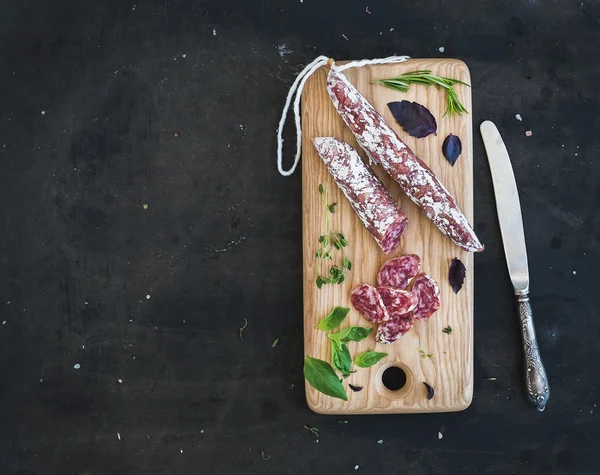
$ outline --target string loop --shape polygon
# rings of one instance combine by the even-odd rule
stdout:
[[[284,176],[289,176],[293,174],[299,162],[301,154],[301,149],[302,135],[300,113],[300,102],[303,89],[306,82],[311,75],[320,68],[328,63],[329,57],[321,55],[306,66],[297,76],[288,93],[277,131],[277,164],[279,173]],[[293,107],[296,130],[296,153],[293,165],[289,170],[284,170],[282,165],[283,151],[283,131],[287,116],[292,100],[294,100]],[[350,68],[361,67],[371,65],[396,63],[403,62],[411,58],[408,56],[392,56],[385,58],[366,59],[349,62],[339,66],[334,63],[331,68],[341,72]]]

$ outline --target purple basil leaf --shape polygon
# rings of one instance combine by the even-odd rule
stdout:
[[[428,384],[429,383],[424,382],[423,384],[424,384],[427,390],[427,399],[430,400],[434,397],[434,391],[433,387]]]
[[[460,138],[453,134],[449,134],[446,138],[443,143],[442,147],[442,151],[444,155],[451,165],[454,166],[460,155],[462,151],[462,146]]]
[[[361,386],[355,386],[351,384],[349,384],[350,389],[351,389],[356,392],[360,391],[364,388]]]
[[[465,277],[466,269],[464,265],[458,258],[453,258],[449,270],[449,281],[455,294],[459,292],[462,287]]]
[[[437,124],[435,118],[427,108],[420,104],[404,100],[402,101],[388,103],[388,106],[398,124],[411,136],[419,138],[423,138],[431,134],[437,135]]]

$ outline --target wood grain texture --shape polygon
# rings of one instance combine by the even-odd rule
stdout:
[[[409,225],[399,248],[389,256],[384,254],[356,215],[315,151],[310,139],[319,136],[334,136],[358,148],[355,139],[335,110],[325,88],[327,68],[322,68],[307,81],[302,98],[303,149],[302,162],[303,202],[304,331],[305,354],[331,362],[331,350],[326,333],[316,329],[316,324],[336,306],[350,307],[351,311],[339,329],[352,325],[371,326],[350,304],[350,292],[357,284],[368,283],[375,285],[378,269],[388,259],[407,253],[416,253],[422,258],[423,270],[440,284],[442,305],[440,309],[429,321],[416,323],[412,330],[393,344],[377,344],[374,339],[375,329],[367,340],[348,344],[352,355],[371,350],[387,352],[389,356],[370,369],[360,369],[344,381],[348,395],[348,402],[323,395],[306,383],[306,396],[309,407],[317,413],[334,414],[414,413],[459,411],[468,407],[473,397],[473,255],[459,248],[440,232],[402,192],[399,186],[376,164],[372,168],[399,203],[409,219]],[[461,61],[449,59],[414,59],[397,65],[382,65],[345,70],[345,74],[407,144],[434,172],[454,196],[469,220],[473,224],[473,175],[471,115],[442,117],[446,108],[446,95],[432,87],[412,85],[406,94],[371,84],[372,80],[393,77],[408,71],[430,69],[436,74],[460,79],[470,84],[468,67]],[[315,283],[316,275],[327,273],[328,265],[315,258],[318,236],[323,232],[325,215],[317,189],[320,182],[329,189],[329,202],[338,202],[336,212],[332,216],[332,230],[343,232],[349,242],[348,254],[353,266],[342,285],[326,284],[319,290]],[[387,107],[387,103],[404,99],[418,102],[429,108],[438,121],[438,133],[421,139],[410,137],[397,125]],[[381,372],[390,365],[399,365],[407,374],[407,384],[400,391],[389,391],[381,383]],[[449,265],[453,257],[461,258],[467,269],[466,280],[462,290],[455,296],[448,282]],[[462,138],[463,153],[453,168],[441,153],[442,142],[450,132]],[[458,85],[456,89],[461,101],[470,112],[472,107],[470,87]],[[435,398],[428,400],[423,381],[435,388]],[[347,387],[348,383],[365,388],[355,393]],[[435,356],[422,359],[418,347]],[[450,336],[441,332],[448,324],[454,329]],[[336,258],[341,262],[341,255],[337,251]]]

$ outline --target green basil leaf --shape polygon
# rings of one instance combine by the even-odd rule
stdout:
[[[363,340],[369,336],[373,329],[374,328],[354,327],[350,327],[347,332],[340,340],[343,342],[354,341],[358,342]]]
[[[317,390],[329,396],[342,399],[346,401],[348,400],[346,393],[342,384],[335,373],[332,367],[326,362],[322,360],[306,356],[304,364],[304,374],[307,381]]]
[[[348,313],[350,309],[342,307],[335,307],[329,315],[318,324],[318,328],[324,331],[331,330],[335,328],[340,325],[345,318]]]
[[[389,355],[386,353],[372,351],[368,351],[360,354],[355,357],[354,362],[358,367],[365,368],[370,367],[377,363],[380,360]]]
[[[345,344],[341,344],[339,348],[334,344],[332,347],[332,361],[333,365],[337,370],[341,372],[344,378],[350,376],[351,372],[352,358],[348,348]]]
[[[319,193],[322,194],[323,194],[324,191],[323,186],[322,184],[319,184],[318,189]]]
[[[342,347],[341,349],[342,342],[340,338],[339,339],[338,334],[329,334],[327,335],[332,344],[332,345],[341,351]]]
[[[351,262],[346,256],[343,261],[343,265],[346,269],[351,270],[351,266],[352,266]]]

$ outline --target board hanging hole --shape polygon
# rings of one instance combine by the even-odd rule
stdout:
[[[399,361],[395,361],[382,366],[378,371],[376,378],[376,385],[378,393],[385,398],[395,400],[403,399],[409,393],[414,384],[412,372],[408,367]]]
[[[392,391],[397,391],[403,388],[406,384],[407,378],[406,374],[403,369],[397,366],[391,366],[383,371],[381,379],[382,379],[383,386]]]

